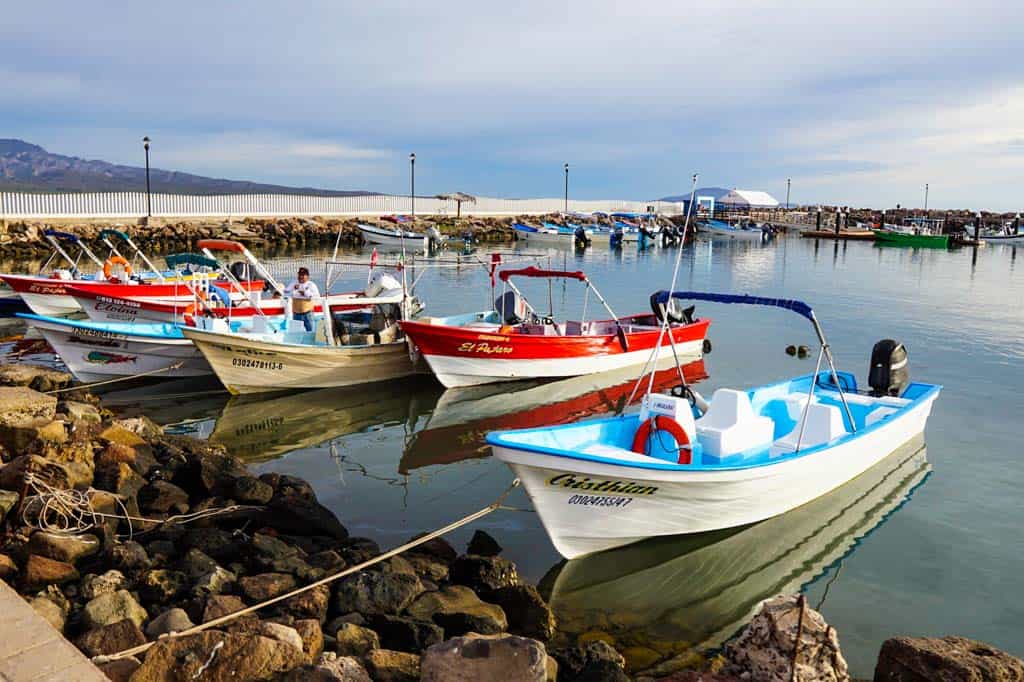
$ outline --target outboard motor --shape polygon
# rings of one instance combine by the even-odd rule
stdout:
[[[437,227],[432,225],[426,231],[426,236],[428,245],[428,249],[434,249],[441,245],[443,240],[442,234]]]
[[[252,269],[249,263],[244,261],[236,261],[230,265],[230,271],[234,277],[240,281],[248,281],[252,279]]]
[[[399,281],[389,274],[379,270],[374,272],[363,292],[366,297],[371,298],[388,296],[401,291],[402,285]]]
[[[577,248],[584,248],[590,244],[590,240],[583,226],[577,226],[574,232],[574,243]]]
[[[868,382],[872,390],[871,395],[876,397],[885,396],[899,396],[909,383],[909,369],[907,352],[903,344],[891,339],[886,339],[878,342],[874,345],[871,357]]]
[[[620,227],[610,233],[609,238],[609,246],[614,249],[614,248],[618,248],[622,245],[623,239],[623,233]]]
[[[514,291],[508,291],[496,299],[494,303],[494,308],[501,318],[504,324],[511,325],[517,325],[525,319],[527,312],[525,300]]]
[[[695,306],[684,307],[683,302],[677,298],[671,297],[665,304],[665,310],[669,322],[673,324],[692,324],[695,320],[693,314],[695,310]],[[658,300],[659,293],[651,294],[650,301],[650,305],[655,316],[659,323],[664,321],[661,306]]]

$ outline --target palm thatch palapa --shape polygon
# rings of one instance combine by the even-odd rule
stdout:
[[[457,204],[457,218],[461,216],[461,205],[463,202],[476,203],[476,197],[462,192],[456,192],[452,193],[442,194],[435,195],[435,198],[448,201],[455,201]]]

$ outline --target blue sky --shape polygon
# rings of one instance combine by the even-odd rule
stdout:
[[[417,153],[417,193],[461,191],[490,196],[561,196],[563,162],[571,164],[570,193],[577,198],[644,199],[687,192],[691,173],[700,172],[701,184],[767,190],[784,201],[787,176],[793,179],[792,201],[878,206],[923,205],[923,184],[930,183],[929,206],[1018,210],[1024,177],[1024,3],[778,2],[517,2],[193,2],[8,3],[0,22],[0,137],[20,137],[61,153],[141,165],[141,136],[153,137],[153,165],[208,175],[277,183],[404,193],[408,190],[408,153]]]

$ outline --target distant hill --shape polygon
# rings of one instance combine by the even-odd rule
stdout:
[[[145,190],[145,168],[119,165],[97,160],[90,160],[50,153],[40,146],[15,139],[0,139],[0,191],[55,192],[121,192]],[[255,193],[296,194],[322,196],[357,196],[379,194],[374,192],[328,190],[305,187],[298,188],[252,182],[213,178],[173,171],[151,168],[150,172],[151,188],[154,193],[183,194],[251,194]]]

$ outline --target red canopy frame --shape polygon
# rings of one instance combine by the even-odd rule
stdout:
[[[541,269],[534,266],[530,266],[526,268],[514,270],[503,270],[498,273],[499,278],[504,282],[508,281],[510,277],[514,276],[540,278],[561,278],[574,279],[585,282],[587,281],[586,275],[581,271],[562,271]]]
[[[245,249],[244,245],[236,241],[223,239],[204,239],[197,242],[197,248],[202,249],[208,249],[212,251],[228,251],[240,253],[244,253]]]

